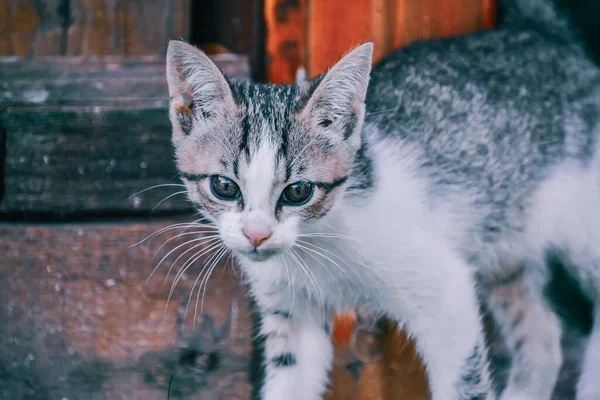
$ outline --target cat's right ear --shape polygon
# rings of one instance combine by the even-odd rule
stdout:
[[[228,113],[235,109],[235,103],[229,85],[216,65],[199,49],[182,41],[170,41],[167,51],[166,60],[166,73],[170,98],[170,115],[174,134],[189,135],[196,123],[209,123],[213,121],[217,121]]]

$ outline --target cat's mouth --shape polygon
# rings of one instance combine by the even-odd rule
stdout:
[[[280,253],[277,249],[267,249],[263,250],[257,249],[253,249],[255,250],[240,252],[243,256],[255,262],[262,262],[267,260]]]

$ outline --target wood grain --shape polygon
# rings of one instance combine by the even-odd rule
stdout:
[[[303,2],[270,0],[266,2],[265,14],[267,25],[267,50],[270,62],[268,75],[271,81],[289,82],[293,80],[296,69],[301,65],[306,65],[310,77],[316,76],[330,67],[354,46],[369,40],[375,42],[374,63],[393,50],[418,40],[444,37],[468,33],[480,29],[492,27],[495,21],[495,0],[359,0],[352,2],[351,7],[347,3],[324,0],[306,0],[306,6]],[[303,19],[300,13],[297,20],[277,20],[277,11],[285,4],[303,5],[307,18]],[[300,54],[294,50],[290,55],[282,50],[282,44],[295,43],[289,48],[300,49]],[[302,62],[297,54],[302,57]]]
[[[37,57],[34,62],[26,58],[18,57],[0,57],[0,73],[6,81],[26,79],[32,81],[42,79],[46,80],[71,78],[76,79],[87,78],[91,79],[102,78],[106,79],[124,76],[132,77],[153,75],[157,76],[164,75],[165,69],[164,57],[152,56],[125,57],[119,56],[84,56],[64,57],[59,56],[55,57]],[[229,55],[212,55],[211,58],[223,73],[228,76],[243,79],[250,79],[248,56]]]
[[[267,31],[266,48],[268,60],[267,67],[267,77],[270,82],[277,83],[290,83],[295,81],[297,70],[302,67],[306,68],[307,12],[307,5],[310,0],[265,0],[264,11],[265,22]]]
[[[67,30],[67,46],[66,55],[125,55],[125,40],[124,23],[126,0],[73,0],[70,5],[70,14],[71,18]]]
[[[450,1],[436,0],[394,0],[391,8],[392,39],[392,47],[397,48],[418,40],[445,37],[469,33],[478,29],[489,28],[494,20],[495,9],[493,5],[496,1],[486,0],[454,0]]]
[[[65,11],[60,0],[46,0],[42,1],[28,0],[4,0],[0,6],[0,55],[5,54],[25,56],[41,56],[53,54],[61,54],[63,44],[65,16]]]
[[[169,1],[159,0],[126,0],[125,5],[123,32],[124,36],[125,54],[132,56],[150,54],[165,54],[168,40],[177,38],[189,40],[190,36],[191,0],[173,0]]]
[[[161,256],[182,242],[175,240],[153,257],[162,242],[173,235],[168,235],[147,245],[129,247],[166,224],[128,224],[94,224],[35,226],[0,226],[0,317],[3,322],[0,328],[0,397],[8,399],[39,398],[165,400],[171,375],[171,399],[247,399],[249,391],[247,375],[251,328],[247,303],[237,277],[223,265],[213,273],[204,295],[203,312],[194,317],[195,294],[189,311],[185,317],[186,303],[203,262],[198,262],[182,278],[168,302],[169,292],[174,273],[164,283],[169,266],[179,253],[174,253],[149,281],[144,283]]]
[[[183,194],[171,198],[158,205],[162,198],[181,190],[180,186],[155,189],[130,198],[135,193],[154,185],[181,183],[176,178],[177,172],[174,166],[170,140],[170,127],[165,99],[159,107],[142,103],[129,108],[106,106],[81,107],[11,108],[4,113],[2,123],[6,132],[5,191],[0,208],[2,213],[24,215],[42,213],[48,213],[58,216],[87,213],[97,214],[102,213],[124,214],[140,213],[146,215],[156,206],[158,211],[186,211],[189,206]]]
[[[353,47],[371,39],[373,35],[373,22],[372,18],[373,0],[353,0],[351,8],[344,2],[325,0],[310,0],[308,23],[309,27],[307,45],[309,57],[308,66],[308,75],[315,76],[333,65],[339,58]],[[333,18],[336,23],[331,23]]]
[[[135,0],[5,0],[0,5],[0,55],[34,56],[67,55],[163,55],[169,39],[174,38],[190,39],[191,0],[151,0],[147,1]]]
[[[0,206],[0,213],[25,217],[46,214],[60,216],[107,213],[148,215],[157,204],[156,212],[188,212],[190,206],[182,193],[159,204],[161,200],[182,188],[173,186],[155,189],[130,198],[135,193],[154,185],[180,183],[174,166],[170,140],[170,124],[167,113],[168,95],[164,70],[164,61],[134,61],[120,62],[113,58],[111,62],[79,62],[75,60],[51,61],[29,64],[25,62],[0,62],[3,75],[11,78],[0,84],[0,106],[5,108],[0,117],[0,124],[5,134],[4,193]],[[214,60],[222,70],[237,74],[239,79],[247,79],[249,71],[246,57],[216,56]]]

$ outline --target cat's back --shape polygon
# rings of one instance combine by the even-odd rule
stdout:
[[[460,37],[416,43],[392,53],[374,67],[367,97],[365,140],[415,145],[422,153],[421,163],[437,187],[461,187],[476,195],[472,201],[489,209],[483,228],[491,241],[509,227],[517,229],[522,222],[521,213],[530,196],[554,166],[568,158],[590,160],[597,146],[600,122],[600,75],[595,65],[588,60],[579,46],[534,26],[514,25]]]
[[[464,145],[482,140],[497,141],[519,131],[524,131],[528,128],[538,131],[532,139],[561,140],[563,128],[561,119],[564,115],[566,102],[578,101],[594,94],[585,92],[593,80],[600,81],[596,66],[587,59],[580,47],[534,26],[516,25],[454,38],[418,42],[390,54],[373,68],[367,100],[367,122],[375,123],[385,133],[432,144],[443,141],[446,153],[452,149],[452,143]]]

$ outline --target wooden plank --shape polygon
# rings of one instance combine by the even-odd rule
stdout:
[[[55,55],[164,55],[168,39],[174,38],[190,39],[190,22],[191,0],[150,1],[130,0],[4,0],[0,6],[0,55],[38,56]]]
[[[169,292],[174,273],[164,283],[169,266],[180,253],[176,251],[146,284],[146,280],[162,255],[183,241],[173,240],[153,258],[160,245],[175,232],[147,245],[130,246],[164,226],[165,222],[152,224],[97,224],[29,226],[25,225],[0,225],[0,320],[0,365],[4,366],[0,375],[0,397],[5,399],[40,398],[165,400],[171,376],[171,398],[232,399],[247,399],[249,391],[247,376],[251,328],[247,302],[238,279],[223,263],[212,275],[204,295],[203,312],[194,318],[195,293],[187,316],[185,310],[194,281],[206,259],[195,264],[182,278],[169,301]]]
[[[5,189],[0,208],[1,214],[24,217],[44,214],[65,216],[86,213],[147,214],[165,197],[176,192],[175,186],[152,190],[130,199],[130,195],[154,185],[180,183],[176,177],[170,140],[171,129],[167,114],[168,96],[163,61],[132,60],[125,62],[112,58],[113,63],[95,61],[81,62],[77,59],[39,61],[35,63],[14,59],[0,63],[3,76],[10,78],[0,84],[0,107],[6,108],[0,116],[0,124],[6,135],[6,160],[3,166]],[[238,75],[239,79],[247,79],[249,70],[246,57],[216,56],[214,60],[224,72]],[[160,204],[155,211],[172,213],[187,212],[190,206],[183,195],[178,195]],[[33,75],[36,79],[23,79]]]
[[[274,83],[290,83],[295,81],[297,70],[302,67],[306,68],[306,56],[307,6],[308,0],[265,0],[264,14],[267,33],[266,50],[268,59],[267,64],[267,79]]]
[[[64,27],[66,11],[60,0],[43,0],[39,1],[29,0],[4,0],[0,6],[0,55],[41,56],[52,54],[61,54],[63,49]]]
[[[0,74],[7,80],[18,80],[27,79],[31,80],[73,77],[78,78],[84,77],[89,78],[106,78],[110,76],[129,76],[164,75],[165,69],[164,57],[154,56],[141,56],[133,57],[111,56],[98,57],[92,56],[74,56],[72,57],[39,57],[33,62],[27,58],[17,57],[0,57]],[[250,73],[249,60],[247,56],[241,55],[224,54],[209,56],[226,76],[242,79],[250,79]]]
[[[125,55],[125,41],[123,29],[125,6],[125,0],[72,0],[70,14],[71,18],[67,33],[68,44],[66,54],[71,56],[76,55]]]
[[[157,108],[147,104],[141,104],[134,108],[104,106],[84,107],[9,108],[1,119],[6,133],[5,191],[0,208],[2,213],[25,215],[39,213],[58,215],[89,213],[139,213],[147,215],[165,197],[182,189],[176,186],[155,189],[131,198],[130,196],[153,185],[166,184],[178,184],[171,146],[170,124],[167,116],[166,100]],[[184,195],[177,195],[158,206],[157,211],[184,212],[189,208]]]
[[[445,37],[464,34],[483,28],[490,28],[494,21],[495,7],[495,0],[393,0],[391,9],[392,39],[393,47],[398,48],[415,41],[424,39]]]
[[[124,54],[135,56],[152,54],[165,55],[168,39],[177,38],[189,40],[190,36],[189,21],[191,17],[191,0],[173,0],[169,1],[159,0],[122,0],[125,8],[122,31],[124,43]]]
[[[356,0],[350,5],[344,2],[325,0],[311,0],[309,9],[308,22],[309,27],[308,40],[308,50],[309,58],[307,71],[309,76],[317,75],[333,65],[339,58],[353,47],[371,39],[373,30],[372,23],[373,0]],[[332,23],[333,18],[336,22]]]
[[[114,107],[118,105],[129,106],[134,102],[151,105],[151,107],[166,107],[168,103],[168,91],[164,71],[160,75],[140,76],[112,76],[108,78],[60,78],[36,80],[16,80],[0,82],[0,107],[6,106],[51,105],[99,106],[108,104]]]

